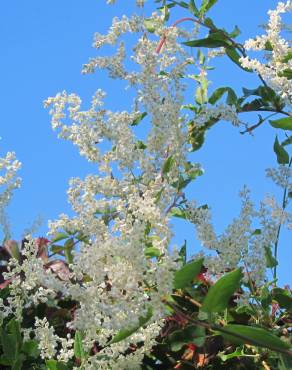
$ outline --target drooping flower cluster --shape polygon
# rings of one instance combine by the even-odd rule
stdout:
[[[288,229],[291,229],[292,214],[286,210],[290,199],[288,196],[285,200],[284,209],[283,204],[279,205],[273,196],[266,196],[260,205],[259,211],[255,209],[250,199],[249,192],[246,187],[240,193],[242,200],[242,207],[239,217],[234,219],[233,221],[221,235],[217,236],[211,221],[211,214],[209,209],[204,207],[197,207],[196,203],[192,202],[188,203],[186,209],[188,219],[195,225],[197,233],[197,238],[200,240],[203,247],[213,252],[208,258],[204,260],[209,272],[217,276],[225,272],[238,266],[243,266],[244,270],[248,273],[248,277],[258,284],[262,283],[266,274],[265,258],[266,248],[272,248],[277,242],[279,227],[286,225]],[[292,172],[290,167],[281,166],[277,169],[267,169],[267,176],[272,178],[275,183],[284,189],[286,195],[291,189],[292,183],[291,179]]]
[[[17,172],[21,167],[21,163],[17,160],[14,152],[8,152],[4,157],[0,158],[0,225],[2,225],[3,230],[6,237],[9,233],[9,227],[7,219],[5,213],[5,209],[11,200],[12,194],[15,189],[19,188],[21,180],[17,176]]]
[[[136,368],[144,353],[151,348],[159,331],[159,323],[165,312],[161,299],[172,291],[173,271],[178,267],[176,252],[170,253],[169,246],[172,235],[167,210],[178,192],[172,184],[176,180],[186,159],[187,147],[187,133],[185,119],[180,110],[183,100],[183,87],[179,79],[190,62],[185,57],[185,50],[175,41],[181,32],[171,27],[168,33],[168,41],[162,53],[156,53],[157,41],[152,41],[143,35],[135,46],[132,61],[136,63],[136,70],[128,72],[123,65],[125,50],[122,43],[116,56],[111,58],[95,58],[84,68],[84,72],[92,72],[96,67],[108,70],[111,77],[124,79],[138,91],[134,104],[136,108],[131,112],[113,112],[103,108],[104,93],[98,90],[88,111],[80,111],[81,101],[78,95],[63,93],[47,100],[45,105],[51,107],[52,127],[59,130],[59,136],[73,142],[87,159],[97,164],[99,173],[87,176],[85,180],[73,179],[67,194],[77,216],[70,220],[64,215],[57,221],[50,224],[52,235],[61,229],[73,232],[77,230],[88,237],[88,243],[82,243],[71,266],[72,279],[65,283],[64,294],[80,303],[69,328],[81,330],[85,335],[84,344],[90,349],[96,340],[100,346],[105,346],[98,354],[98,361],[93,355],[88,364],[89,368],[98,363],[99,368]],[[115,44],[123,32],[138,32],[144,28],[142,19],[135,17],[129,20],[125,16],[121,22],[115,19],[108,35],[96,35],[95,46],[99,49],[104,43]],[[110,338],[123,328],[137,325],[139,317],[145,317],[151,310],[152,316],[146,329],[142,329],[123,342],[106,346]],[[143,143],[133,128],[143,117],[144,109],[148,115],[143,122],[149,126],[147,138]],[[143,347],[130,354],[126,367],[123,354],[130,344],[138,343],[142,339],[144,343]],[[72,122],[71,126],[64,123],[67,112]],[[107,355],[111,360],[101,360],[100,355]],[[172,164],[166,172],[165,164],[168,160]],[[157,33],[162,33],[162,21]],[[79,283],[86,277],[86,282]],[[99,327],[98,336],[95,329]]]
[[[289,0],[284,3],[279,1],[277,8],[269,11],[269,20],[265,34],[254,39],[247,40],[244,47],[248,50],[261,51],[266,51],[266,62],[261,62],[257,59],[248,57],[242,57],[240,60],[243,67],[253,69],[263,77],[274,90],[278,92],[287,104],[291,104],[292,94],[292,88],[291,75],[289,78],[289,73],[291,74],[292,63],[291,54],[291,47],[287,41],[281,36],[282,24],[281,14],[288,12],[292,10],[292,2]]]

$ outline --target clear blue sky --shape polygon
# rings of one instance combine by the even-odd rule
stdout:
[[[63,90],[80,94],[86,104],[97,88],[105,89],[109,95],[107,102],[111,109],[128,109],[129,103],[124,91],[114,88],[115,84],[102,73],[84,76],[80,73],[82,64],[97,53],[91,46],[94,32],[105,32],[111,22],[112,16],[130,13],[135,0],[118,0],[115,7],[106,6],[104,0],[1,0],[0,5],[0,43],[1,47],[0,70],[0,106],[1,110],[0,131],[0,153],[10,150],[16,151],[18,159],[24,164],[20,174],[23,179],[22,188],[17,191],[9,210],[14,238],[19,238],[25,228],[29,227],[35,218],[41,215],[45,222],[39,231],[40,236],[47,231],[46,223],[48,219],[56,219],[61,212],[70,213],[70,207],[67,202],[66,193],[69,178],[76,176],[82,177],[95,169],[77,154],[77,150],[70,143],[58,140],[55,133],[51,131],[49,114],[43,107],[42,103],[44,99]],[[255,136],[240,135],[238,130],[225,123],[221,123],[209,132],[206,144],[202,150],[193,155],[194,160],[202,163],[206,174],[190,186],[189,193],[201,203],[208,203],[212,208],[217,229],[219,233],[239,211],[238,192],[245,183],[252,189],[253,198],[256,203],[268,192],[277,192],[276,188],[265,177],[265,168],[276,165],[272,147],[276,132],[266,124],[255,131]],[[263,31],[258,26],[266,22],[268,9],[275,8],[277,2],[272,0],[246,1],[219,0],[211,13],[217,24],[225,27],[230,30],[237,24],[242,31],[241,41],[260,33]],[[248,88],[254,88],[259,83],[256,79],[238,69],[230,62],[218,62],[218,69],[211,75],[214,81],[213,88],[231,85],[238,91],[242,85]],[[281,263],[280,274],[281,282],[292,282],[288,261],[291,260],[291,240],[286,232],[281,239],[280,256]],[[182,244],[186,232],[188,236],[190,255],[198,249],[198,243],[195,239],[192,227],[179,222],[176,226],[178,244]],[[148,0],[145,12],[152,8],[153,0]]]

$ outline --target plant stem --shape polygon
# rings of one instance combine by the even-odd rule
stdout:
[[[281,229],[282,224],[281,221],[278,227],[276,239],[274,246],[274,257],[277,261],[278,252],[278,248],[279,240]],[[287,205],[287,190],[288,192],[287,185],[284,189],[283,197],[282,202],[282,210],[284,211]],[[273,278],[276,279],[277,277],[277,264],[274,268]],[[292,156],[289,162],[288,168],[290,168],[292,163]]]

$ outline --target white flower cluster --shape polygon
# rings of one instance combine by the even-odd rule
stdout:
[[[50,325],[46,317],[42,319],[35,317],[35,327],[33,331],[34,333],[34,339],[38,341],[38,347],[40,350],[40,354],[41,358],[45,359],[49,359],[54,358],[57,352],[60,352],[57,356],[58,361],[68,362],[74,355],[74,348],[73,350],[74,341],[68,333],[67,338],[61,338],[57,335],[55,333],[54,327],[50,326]],[[58,346],[60,348],[58,351]]]
[[[138,7],[143,7],[145,2],[145,0],[136,0],[136,3]],[[116,0],[107,0],[107,4],[108,4],[112,5],[116,3]]]
[[[21,163],[17,160],[14,152],[8,152],[4,157],[0,158],[0,223],[3,228],[4,234],[9,234],[9,227],[5,213],[5,209],[11,200],[12,194],[14,190],[20,187],[21,179],[17,176],[17,172],[21,167]]]
[[[261,62],[257,59],[248,57],[242,57],[240,61],[243,67],[252,69],[261,75],[274,90],[278,92],[285,101],[289,104],[291,104],[292,94],[292,83],[289,76],[285,75],[285,71],[291,71],[292,65],[292,59],[288,57],[291,52],[291,48],[286,40],[280,34],[282,27],[281,14],[288,12],[292,10],[292,2],[289,0],[284,3],[279,1],[277,8],[269,11],[269,20],[265,35],[259,36],[254,39],[247,40],[244,47],[248,50],[263,51],[263,50],[272,49],[270,53],[267,56],[266,63]]]
[[[226,121],[230,122],[234,125],[236,126],[240,125],[241,121],[239,119],[235,106],[233,106],[221,103],[216,106],[210,107],[203,107],[203,108],[200,113],[194,119],[194,121],[195,125],[199,127],[212,120],[213,119]]]
[[[279,226],[286,225],[288,229],[291,229],[292,214],[277,203],[274,197],[268,196],[261,202],[259,210],[255,210],[249,196],[249,192],[245,187],[240,194],[242,201],[242,208],[239,217],[233,220],[233,221],[222,234],[218,237],[211,222],[211,214],[208,208],[197,207],[195,202],[188,203],[186,208],[188,219],[195,225],[198,239],[201,241],[203,247],[212,251],[212,255],[205,259],[204,263],[208,268],[209,272],[217,276],[229,269],[232,269],[238,266],[243,266],[244,270],[248,272],[250,277],[257,283],[262,283],[265,277],[266,270],[265,263],[265,248],[274,246],[277,241]],[[281,165],[278,169],[267,169],[267,176],[272,178],[275,183],[284,189],[287,195],[292,189],[292,169]],[[290,198],[288,196],[284,207],[287,207]]]
[[[122,65],[126,50],[121,42],[117,56],[109,58],[96,58],[87,65],[86,72],[93,71],[96,67],[108,70],[111,77],[123,78],[138,91],[134,102],[135,110],[131,112],[114,112],[104,109],[102,100],[105,94],[99,89],[93,98],[90,110],[81,111],[81,100],[77,95],[64,92],[48,99],[45,103],[51,110],[53,129],[59,130],[59,137],[70,140],[79,147],[80,154],[98,165],[99,174],[86,176],[85,181],[77,178],[71,180],[68,196],[76,217],[70,219],[64,214],[59,220],[50,223],[51,235],[63,228],[69,232],[80,231],[89,238],[89,244],[82,242],[71,266],[71,279],[63,282],[62,294],[80,303],[74,314],[74,320],[69,324],[70,328],[81,330],[84,335],[83,345],[89,350],[97,341],[102,348],[97,355],[88,359],[87,368],[123,368],[136,369],[145,352],[150,350],[160,329],[159,322],[166,312],[161,299],[172,291],[173,273],[178,267],[178,257],[175,252],[169,253],[169,247],[172,235],[169,217],[167,211],[178,191],[171,184],[176,181],[186,159],[187,151],[187,141],[186,118],[180,114],[184,88],[180,81],[190,61],[185,59],[186,53],[177,41],[180,31],[171,27],[167,33],[167,41],[161,53],[156,53],[157,43],[141,36],[135,46],[132,61],[137,64],[133,71],[127,72]],[[123,17],[122,21],[115,20],[109,34],[96,36],[94,45],[98,48],[106,43],[115,44],[124,32],[138,32],[145,27],[142,18],[127,19]],[[145,317],[151,310],[152,316],[147,326],[120,343],[108,345],[109,341],[119,330],[137,325],[139,317]],[[147,138],[142,142],[135,132],[134,126],[145,110],[147,114],[145,121],[149,127]],[[139,343],[142,339],[145,344],[126,356],[122,354],[132,345]],[[174,163],[165,175],[163,168],[169,157]],[[162,32],[162,25],[157,30],[158,37]],[[73,123],[67,125],[67,115]]]

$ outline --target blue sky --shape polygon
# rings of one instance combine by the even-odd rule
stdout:
[[[55,133],[51,131],[49,114],[43,107],[43,100],[63,90],[79,93],[86,105],[97,88],[102,88],[108,92],[107,104],[110,109],[128,109],[129,101],[124,91],[116,88],[116,83],[111,81],[101,72],[85,76],[81,75],[81,66],[97,53],[91,46],[94,32],[105,32],[114,15],[130,14],[135,0],[118,0],[115,7],[106,6],[104,0],[26,0],[2,0],[0,4],[0,39],[1,47],[0,70],[0,106],[1,110],[0,131],[0,154],[4,153],[8,150],[14,150],[18,158],[23,164],[21,175],[23,181],[21,189],[16,192],[9,211],[14,238],[20,238],[24,229],[29,227],[39,215],[45,220],[38,233],[40,235],[46,232],[47,219],[56,219],[61,212],[70,213],[70,206],[67,202],[66,193],[69,178],[77,176],[83,177],[94,170],[78,153],[70,143],[58,140]],[[240,135],[238,130],[223,122],[209,132],[205,147],[193,155],[193,160],[202,163],[206,174],[189,187],[188,193],[201,203],[208,203],[212,208],[217,231],[221,232],[231,219],[237,215],[240,205],[238,193],[244,184],[251,188],[253,200],[257,203],[268,191],[281,195],[270,181],[265,179],[265,168],[277,165],[272,149],[276,131],[267,124],[256,130],[254,136]],[[241,41],[262,33],[259,25],[267,21],[267,10],[276,7],[277,2],[272,0],[258,1],[242,1],[220,0],[210,14],[214,17],[215,23],[231,30],[235,24],[242,30]],[[217,68],[211,75],[213,82],[211,89],[222,86],[233,86],[235,90],[240,91],[241,85],[251,89],[259,85],[259,81],[254,77],[241,71],[228,61],[223,60],[218,63]],[[288,234],[284,232],[280,245],[280,282],[292,282],[289,263],[291,256]],[[186,234],[190,254],[198,250],[199,246],[191,226],[178,222],[175,227],[177,244],[182,244]],[[153,0],[147,0],[145,13],[152,8]],[[249,116],[254,124],[256,118]]]

